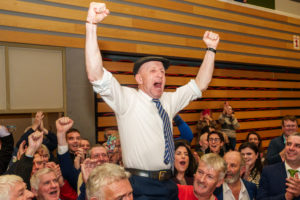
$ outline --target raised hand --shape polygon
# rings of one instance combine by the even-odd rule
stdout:
[[[96,159],[92,159],[88,158],[87,159],[86,158],[82,164],[81,163],[81,168],[82,176],[84,183],[87,183],[88,178],[91,172],[95,167],[99,165],[100,164],[98,164]]]
[[[25,154],[29,156],[33,156],[38,149],[41,145],[43,140],[43,133],[39,131],[36,131],[32,133],[28,138],[28,147]]]
[[[84,151],[83,148],[78,148],[78,149],[75,153],[76,156],[74,160],[74,166],[77,170],[78,169],[80,168],[80,164],[84,161],[85,157]]]
[[[48,130],[44,127],[43,119],[40,124],[39,130],[43,132],[43,134],[47,135],[48,134]]]
[[[21,160],[20,159],[24,153],[25,153],[27,148],[26,145],[26,140],[23,140],[19,146],[19,148],[17,154],[17,160]]]
[[[225,101],[224,104],[224,108],[223,113],[227,115],[231,115],[232,113],[230,110],[230,105],[228,101]]]
[[[219,41],[219,39],[220,39],[218,34],[210,31],[207,31],[204,33],[203,40],[208,48],[212,48],[216,49],[218,45]]]
[[[61,170],[59,165],[53,162],[48,162],[45,167],[50,168],[54,170],[59,183],[59,185],[61,188],[64,184],[64,181]]]
[[[68,117],[62,117],[56,120],[57,137],[59,147],[60,146],[66,146],[67,144],[66,137],[66,133],[73,125],[73,120]]]
[[[65,133],[72,127],[74,122],[73,121],[73,120],[68,117],[62,117],[57,120],[56,121],[56,128],[58,133]]]
[[[33,122],[32,127],[33,130],[37,130],[39,127],[42,121],[43,121],[44,115],[42,111],[38,111],[35,116],[35,118]]]
[[[109,10],[107,9],[105,4],[103,3],[101,3],[91,2],[90,5],[88,12],[87,18],[87,22],[92,24],[96,24],[100,22],[109,14]]]
[[[200,159],[200,157],[197,152],[193,152],[193,155],[195,159],[196,163],[199,163]]]

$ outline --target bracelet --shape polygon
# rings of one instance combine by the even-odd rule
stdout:
[[[216,49],[209,47],[210,48],[206,48],[206,50],[214,52],[216,55]]]

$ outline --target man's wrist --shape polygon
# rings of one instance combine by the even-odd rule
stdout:
[[[215,48],[209,47],[205,49],[208,51],[210,51],[216,54],[216,52],[217,52]]]
[[[44,128],[43,130],[42,130],[45,135],[48,135],[49,131],[48,130]]]
[[[26,156],[29,157],[33,157],[36,151],[33,149],[28,148],[25,153]]]

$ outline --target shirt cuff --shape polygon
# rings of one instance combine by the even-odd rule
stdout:
[[[189,84],[192,89],[198,98],[202,97],[202,93],[199,88],[194,79],[192,79]]]
[[[94,92],[98,93],[103,95],[107,89],[108,88],[109,88],[112,77],[112,76],[111,72],[108,71],[104,68],[103,67],[104,72],[102,78],[102,79],[91,82],[91,83],[93,87]]]
[[[68,150],[68,145],[60,146],[59,144],[58,149],[58,154],[60,155],[65,154]]]

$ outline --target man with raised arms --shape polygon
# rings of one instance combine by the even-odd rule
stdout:
[[[121,86],[111,73],[104,68],[97,40],[97,25],[110,13],[105,4],[91,2],[88,12],[86,26],[86,47],[85,51],[87,76],[93,87],[95,92],[99,93],[104,100],[112,109],[116,115],[122,150],[124,166],[132,175],[130,179],[133,189],[134,200],[145,199],[177,199],[177,188],[175,183],[171,181],[174,158],[174,149],[172,124],[170,123],[175,115],[192,101],[202,96],[202,92],[207,88],[211,80],[214,67],[216,48],[219,42],[219,38],[218,34],[208,31],[204,33],[203,40],[207,47],[206,53],[196,78],[185,85],[181,87],[177,88],[175,92],[164,92],[166,79],[165,72],[170,64],[169,60],[163,57],[151,56],[142,58],[135,62],[133,72],[136,81],[138,85],[138,90],[132,88]]]

